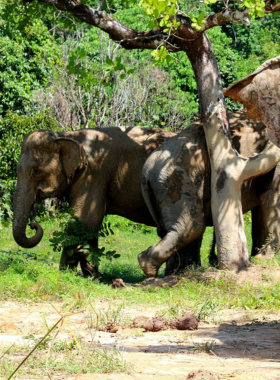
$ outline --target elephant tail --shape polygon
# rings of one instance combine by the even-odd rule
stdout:
[[[141,189],[142,187],[142,194],[148,209],[157,227],[158,233],[159,236],[164,235],[163,230],[164,232],[164,227],[161,222],[162,218],[161,217],[160,211],[158,207],[158,202],[152,186],[151,182],[149,178],[149,172],[147,168],[147,165],[145,165],[142,174]]]

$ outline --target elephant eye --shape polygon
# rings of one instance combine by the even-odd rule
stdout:
[[[32,174],[36,174],[35,175],[39,173],[40,171],[40,169],[38,168],[33,168],[32,170]]]

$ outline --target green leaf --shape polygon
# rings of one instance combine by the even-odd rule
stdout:
[[[113,61],[108,57],[107,57],[105,62],[106,62],[107,65],[109,65],[113,66]]]
[[[198,15],[197,22],[199,26],[201,26],[204,20],[205,14],[206,13],[202,12]]]

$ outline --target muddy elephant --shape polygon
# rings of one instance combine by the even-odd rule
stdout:
[[[141,173],[144,162],[150,153],[176,134],[159,129],[136,127],[125,127],[121,128],[111,127],[112,128],[87,129],[64,133],[56,133],[48,131],[39,131],[28,134],[24,139],[18,164],[18,178],[14,196],[14,206],[13,235],[16,242],[24,248],[32,248],[39,243],[43,235],[43,231],[39,224],[33,223],[29,226],[37,232],[31,239],[26,236],[26,229],[30,212],[34,205],[47,198],[57,197],[66,199],[77,215],[90,228],[101,223],[105,214],[116,214],[127,218],[133,221],[153,226],[154,222],[145,204],[141,191]],[[65,250],[61,255],[60,267],[76,267],[79,260],[84,273],[90,268],[85,258],[80,257],[75,263],[70,261]]]
[[[159,148],[149,156],[143,168],[142,181],[142,192],[149,210],[155,221],[161,241],[139,254],[138,258],[141,268],[148,277],[155,277],[160,266],[169,259],[165,274],[169,274],[178,263],[178,256],[181,261],[180,255],[175,254],[181,247],[200,240],[206,227],[213,225],[211,211],[211,180],[210,165],[202,124],[194,123],[174,138]],[[279,249],[279,229],[278,225],[280,209],[279,204],[279,166],[260,177],[244,182],[242,189],[242,201],[243,213],[252,210],[253,254],[272,254]],[[238,112],[230,115],[230,122],[233,140],[236,149],[244,156],[253,156],[263,150],[268,140],[265,136],[265,128],[262,123],[250,121],[245,112]],[[217,186],[222,186],[222,183],[217,182]],[[177,264],[173,262],[177,260]]]
[[[280,55],[265,62],[254,72],[230,86],[224,91],[224,95],[230,97],[234,100],[242,103],[248,112],[248,116],[252,119],[256,119],[263,122],[267,129],[266,133],[269,139],[280,148]]]

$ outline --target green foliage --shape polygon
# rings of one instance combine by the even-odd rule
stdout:
[[[12,219],[13,214],[12,209],[12,194],[14,193],[15,185],[15,181],[11,180],[7,180],[5,181],[0,179],[0,225],[11,221]]]
[[[10,266],[12,266],[15,273],[21,274],[25,272],[27,276],[31,277],[36,280],[38,274],[36,270],[29,272],[25,270],[27,261],[34,260],[38,261],[43,262],[48,265],[50,265],[46,259],[37,257],[37,255],[33,253],[27,252],[20,250],[0,250],[0,270],[1,272],[9,269]]]
[[[110,223],[105,222],[88,230],[86,223],[80,221],[78,217],[74,215],[67,220],[61,223],[61,230],[54,231],[53,236],[50,240],[52,246],[54,250],[59,252],[66,248],[68,256],[72,257],[76,255],[86,255],[88,260],[96,264],[100,263],[101,258],[105,258],[111,261],[114,257],[115,259],[121,256],[114,251],[105,251],[105,247],[99,248],[92,248],[92,242],[99,237],[106,237],[114,233],[110,227]]]
[[[144,8],[146,12],[152,19],[148,25],[148,28],[151,29],[157,26],[158,22],[157,21],[160,17],[159,26],[168,28],[167,30],[174,27],[176,28],[178,25],[176,19],[170,20],[170,17],[177,15],[179,5],[177,0],[171,0],[167,1],[159,0],[141,0],[139,4]]]
[[[154,65],[157,66],[160,64],[166,63],[168,64],[171,60],[172,59],[168,52],[168,50],[163,46],[162,46],[158,49],[153,51],[151,54],[154,59]]]
[[[13,2],[8,1],[2,9],[0,8],[0,116],[5,114],[9,109],[20,114],[29,109],[33,91],[46,85],[50,74],[57,59],[58,47],[44,23],[34,12],[35,8],[31,6],[29,11],[20,4],[17,3],[13,10]]]
[[[55,124],[53,120],[45,115],[36,115],[32,116],[20,115],[9,110],[3,119],[0,118],[0,179],[8,180],[9,179],[15,179],[17,175],[17,162],[18,162],[21,150],[21,144],[25,135],[35,130],[44,129],[55,129]]]
[[[256,16],[260,17],[264,17],[265,15],[265,13],[263,9],[265,6],[265,1],[263,0],[243,0],[239,5],[238,3],[239,8],[243,8],[244,6],[249,9],[249,14],[251,18],[255,18]]]

